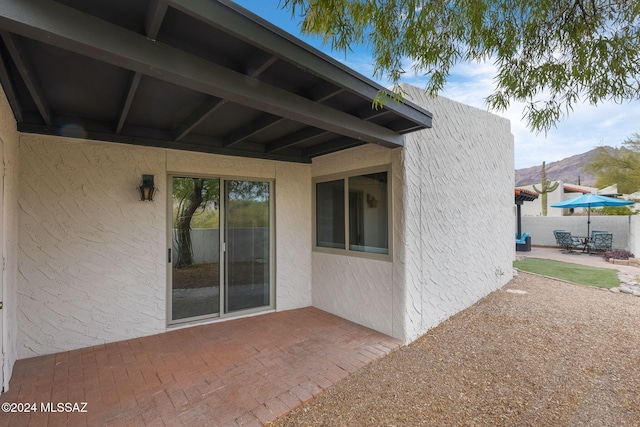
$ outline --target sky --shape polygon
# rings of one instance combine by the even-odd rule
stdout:
[[[610,102],[592,106],[587,103],[575,105],[572,112],[547,133],[536,133],[529,130],[523,116],[523,104],[512,104],[510,108],[503,112],[490,111],[510,120],[514,141],[515,169],[541,165],[543,161],[549,163],[586,152],[599,146],[620,147],[622,142],[640,130],[640,101],[618,104]],[[279,8],[279,0],[235,0],[238,4],[336,59],[363,75],[376,81],[383,86],[389,86],[389,82],[374,78],[371,56],[364,47],[355,48],[345,56],[344,52],[332,52],[329,46],[323,46],[319,39],[301,35],[300,30],[300,20],[292,17],[290,12]],[[484,110],[488,110],[484,99],[493,92],[494,84],[495,68],[491,62],[481,64],[460,64],[453,69],[446,85],[440,95]],[[422,88],[426,87],[426,77],[406,74],[402,81]]]

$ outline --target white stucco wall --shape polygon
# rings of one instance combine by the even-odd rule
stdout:
[[[570,231],[573,236],[584,237],[587,235],[587,223],[588,217],[585,215],[574,216],[552,217],[522,217],[522,231],[531,233],[531,244],[535,246],[557,246],[553,230],[563,230]],[[608,216],[592,215],[590,218],[591,222],[589,230],[597,230],[608,231],[612,233],[613,237],[612,247],[618,249],[628,249],[630,246],[630,218],[635,220],[636,216]]]
[[[421,89],[406,86],[408,98],[434,113],[433,128],[409,135],[405,139],[405,147],[391,150],[369,145],[314,159],[312,173],[314,178],[382,165],[392,165],[392,260],[384,261],[343,254],[330,254],[319,251],[313,252],[313,305],[322,309],[409,342],[452,315],[474,303],[482,297],[506,284],[512,277],[512,263],[514,256],[513,230],[515,222],[513,214],[513,138],[508,121],[490,113],[443,98],[432,99],[425,96]]]
[[[290,163],[278,162],[276,166],[276,272],[276,306],[277,310],[285,310],[303,307],[312,306],[312,257],[311,253],[312,233],[311,225],[312,221],[311,178],[311,166]]]
[[[18,258],[17,253],[18,225],[18,217],[17,213],[18,201],[18,134],[11,110],[1,87],[0,88],[0,140],[2,144],[2,152],[5,169],[5,175],[3,180],[2,219],[2,252],[5,258],[5,267],[3,273],[3,290],[2,294],[3,308],[0,312],[2,317],[3,329],[2,334],[4,358],[3,371],[4,384],[0,384],[7,392],[13,367],[18,355],[17,348],[17,286]]]
[[[270,179],[275,180],[276,298],[277,311],[312,305],[408,341],[510,280],[513,255],[513,141],[507,121],[483,111],[447,100],[424,98],[420,89],[408,88],[408,96],[434,113],[434,128],[407,136],[405,147],[392,150],[369,145],[314,159],[312,166],[21,134],[19,146],[19,205],[14,213],[17,218],[17,320],[17,358],[28,357],[166,331],[167,174],[177,174]],[[391,165],[393,246],[390,260],[312,252],[312,178],[383,165]],[[135,189],[142,174],[154,174],[160,191],[155,203],[139,203]]]
[[[407,98],[433,113],[433,128],[408,135],[402,154],[405,179],[404,239],[406,252],[403,258],[406,282],[405,340],[411,341],[457,312],[470,306],[482,297],[506,284],[512,277],[512,263],[515,251],[513,240],[514,219],[513,212],[513,188],[514,176],[513,141],[509,121],[482,110],[439,97],[435,99],[427,97],[423,90],[406,85]]]
[[[392,261],[367,258],[362,256],[337,254],[313,251],[313,305],[321,309],[387,334],[397,336],[394,330],[394,314],[398,309],[397,304],[402,302],[393,298],[401,289],[402,284],[395,272]],[[399,149],[393,150],[369,144],[328,155],[314,158],[312,166],[312,177],[321,177],[379,166],[391,165],[391,175],[392,197],[400,193],[401,183],[397,180],[393,168],[394,158],[399,156]],[[389,224],[395,227],[392,219]]]
[[[142,174],[154,174],[161,193],[166,195],[165,154],[163,150],[22,134],[20,145],[19,259],[20,276],[18,294],[19,358],[45,354],[161,332],[165,327],[166,274],[165,270],[166,210],[164,203],[141,203],[135,191]]]
[[[551,205],[576,196],[581,195],[571,193],[570,197],[566,196],[563,189],[563,183],[560,181],[551,181],[552,185],[557,182],[559,186],[553,191],[547,193],[547,216],[552,217],[558,217],[563,216],[563,209],[556,208],[552,208]],[[522,216],[542,216],[542,196],[540,195],[536,200],[524,202],[521,209]],[[528,185],[524,186],[520,186],[518,187],[534,191],[533,185]],[[536,188],[541,189],[541,183],[536,184]]]
[[[310,165],[292,165],[278,162],[31,135],[22,135],[20,139],[19,267],[18,304],[18,357],[23,358],[152,334],[166,330],[167,267],[166,261],[168,187],[166,177],[170,173],[245,178],[275,179],[276,309],[283,310],[311,305]],[[139,202],[136,188],[142,174],[154,174],[159,193],[153,203]]]
[[[636,256],[640,256],[640,216],[634,215],[629,217],[629,235],[628,250]]]

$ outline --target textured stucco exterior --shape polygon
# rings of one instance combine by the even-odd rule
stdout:
[[[18,358],[26,357],[83,347],[166,331],[167,281],[167,176],[171,173],[272,179],[276,182],[276,205],[280,212],[276,217],[276,307],[281,310],[311,305],[310,207],[309,166],[114,144],[29,135],[22,135],[19,148],[20,164],[18,319]],[[140,203],[135,189],[142,174],[153,174],[160,192],[154,203]]]
[[[274,181],[275,310],[286,310],[312,305],[408,342],[504,284],[511,278],[513,254],[513,141],[508,121],[486,112],[442,98],[427,98],[419,88],[406,87],[407,97],[434,113],[434,128],[405,136],[405,146],[391,150],[371,144],[316,158],[311,165],[242,158],[18,133],[5,98],[0,106],[0,130],[7,167],[4,198],[4,249],[7,259],[5,277],[4,341],[10,365],[18,358],[46,354],[167,331],[167,248],[170,240],[168,176],[177,175],[264,179]],[[313,178],[383,167],[391,172],[390,256],[353,256],[313,249]],[[139,202],[136,189],[142,174],[153,174],[160,192],[153,203]]]
[[[164,203],[140,203],[134,190],[143,173],[156,175],[156,185],[165,192],[165,151],[145,148],[31,135],[22,135],[20,145],[19,259],[18,316],[19,337],[18,348],[20,358],[94,345],[163,331],[165,326],[165,207]]]
[[[314,159],[312,175],[318,177],[382,165],[392,165],[393,209],[393,255],[391,260],[384,261],[358,256],[338,255],[315,251],[313,255],[313,304],[320,308],[410,342],[445,319],[476,302],[480,298],[499,288],[512,278],[513,245],[513,138],[508,121],[487,112],[443,98],[429,98],[418,88],[406,86],[407,95],[412,101],[434,113],[434,128],[406,135],[404,149],[387,150],[369,145]]]
[[[400,301],[394,297],[401,291],[402,282],[398,277],[393,262],[359,256],[351,256],[313,251],[313,305],[321,309],[393,336],[402,332],[394,330],[394,313],[398,313]],[[401,205],[396,195],[401,194],[401,185],[395,173],[397,166],[393,161],[399,157],[400,149],[391,150],[373,145],[367,145],[314,159],[312,166],[313,177],[322,177],[375,167],[388,166],[391,170],[391,194],[394,208]],[[395,229],[394,214],[389,222]],[[395,258],[393,250],[391,255]]]
[[[408,99],[434,113],[433,129],[412,133],[406,137],[403,158],[405,205],[401,228],[404,234],[405,308],[405,341],[411,341],[457,312],[470,306],[482,297],[506,284],[512,277],[512,263],[515,250],[512,237],[514,227],[513,204],[514,161],[513,156],[513,141],[509,121],[482,110],[440,97],[434,99],[418,88],[405,86]]]

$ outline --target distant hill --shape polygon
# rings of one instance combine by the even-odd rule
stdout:
[[[583,171],[582,168],[587,164],[589,160],[595,153],[596,149],[584,153],[572,156],[556,162],[546,163],[546,171],[547,179],[552,181],[559,180],[567,184],[578,184],[578,179],[581,185],[588,186],[594,186],[596,181],[596,177]],[[515,186],[520,186],[540,183],[541,164],[537,166],[515,170]],[[616,151],[614,147],[605,147],[607,150]]]

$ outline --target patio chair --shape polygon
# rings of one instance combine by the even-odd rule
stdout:
[[[613,234],[611,233],[596,233],[592,239],[592,240],[587,243],[587,248],[588,246],[589,253],[593,253],[602,252],[608,250],[612,248],[612,244]]]
[[[563,248],[569,253],[574,252],[575,248],[584,246],[583,242],[579,238],[571,236],[571,232],[563,230],[554,230],[554,234],[556,241],[559,246]]]
[[[529,233],[528,232],[522,233],[522,234],[519,240],[517,237],[517,232],[515,233],[516,241],[516,251],[524,251],[526,252],[531,251],[531,237]]]

